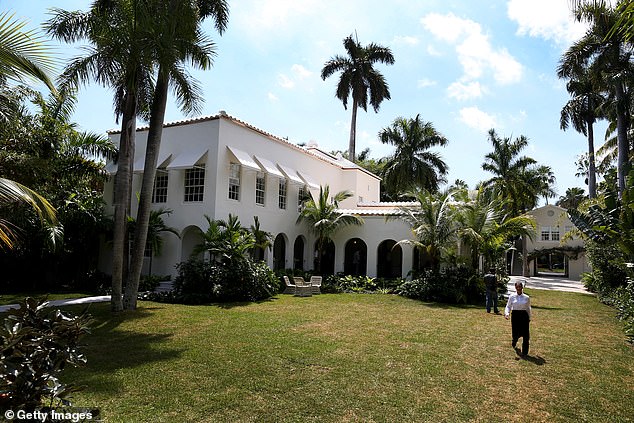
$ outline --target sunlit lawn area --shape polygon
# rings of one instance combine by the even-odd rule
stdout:
[[[68,299],[75,298],[79,298],[91,296],[96,294],[76,293],[46,293],[43,292],[39,293],[28,293],[0,294],[0,305],[18,304],[20,302],[28,295],[28,296],[40,298],[46,297],[50,300]]]
[[[532,290],[534,313],[530,358],[520,360],[510,345],[510,324],[500,315],[487,314],[481,307],[458,307],[424,303],[390,295],[324,295],[307,298],[280,296],[263,303],[225,306],[182,306],[144,302],[137,313],[111,317],[107,304],[95,304],[90,308],[95,320],[93,334],[85,338],[88,366],[66,372],[66,378],[87,387],[75,396],[74,405],[99,407],[106,422],[145,422],[312,421],[319,422],[372,421],[627,421],[634,417],[634,348],[627,343],[613,310],[589,295]]]

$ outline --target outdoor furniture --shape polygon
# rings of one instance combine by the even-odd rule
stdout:
[[[313,295],[314,294],[321,294],[320,288],[322,283],[322,276],[311,276],[310,282]]]
[[[293,279],[295,283],[296,289],[295,296],[306,297],[312,296],[312,286],[310,282],[306,282],[302,277],[294,277]]]
[[[286,286],[285,291],[284,289],[283,294],[295,294],[296,292],[296,285],[291,283],[288,277],[289,276],[283,276],[284,281]]]

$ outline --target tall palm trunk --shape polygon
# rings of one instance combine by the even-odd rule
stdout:
[[[151,108],[151,114],[146,147],[144,170],[137,214],[130,271],[126,287],[123,304],[125,310],[136,310],[139,283],[144,259],[144,254],[151,211],[151,201],[161,140],[167,100],[169,81],[167,72],[161,67],[159,71],[153,100]]]
[[[358,104],[356,99],[353,94],[352,116],[351,123],[349,144],[348,151],[348,156],[350,161],[353,162],[355,161],[356,139],[356,125]]]
[[[117,172],[115,177],[114,208],[113,248],[111,310],[117,312],[123,310],[122,295],[122,284],[126,271],[127,255],[128,249],[126,245],[127,241],[127,220],[130,204],[132,168],[134,160],[137,100],[135,94],[129,91],[125,94],[125,102],[122,120],[122,127],[119,146],[119,156]]]
[[[621,81],[617,81],[615,85],[616,100],[617,104],[617,132],[618,154],[617,169],[619,198],[622,194],[625,186],[625,176],[626,166],[629,161],[629,145],[627,137],[628,117],[628,110],[626,102],[626,97],[623,85]]]
[[[590,120],[587,121],[588,145],[588,155],[589,159],[588,178],[588,186],[589,198],[596,198],[596,166],[594,145],[593,122]]]

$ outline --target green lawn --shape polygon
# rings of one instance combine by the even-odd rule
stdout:
[[[634,417],[634,348],[627,343],[613,310],[588,295],[532,290],[534,313],[530,358],[520,360],[510,345],[510,324],[500,315],[487,314],[482,307],[459,307],[423,303],[391,295],[325,295],[302,298],[282,296],[261,303],[224,306],[184,306],[142,302],[139,312],[111,317],[106,303],[91,306],[95,330],[85,339],[88,367],[69,370],[66,378],[87,387],[75,396],[74,405],[99,407],[106,422],[276,422],[280,421],[303,422],[518,421],[629,421]]]
[[[34,293],[30,294],[20,293],[15,294],[0,294],[0,305],[4,305],[17,304],[24,299],[26,295],[33,297],[41,298],[46,297],[50,300],[66,299],[87,297],[96,295],[97,294],[75,293]]]

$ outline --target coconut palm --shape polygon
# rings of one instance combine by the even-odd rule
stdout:
[[[605,100],[592,80],[587,74],[581,74],[570,79],[567,85],[567,90],[572,97],[562,109],[561,113],[560,124],[561,129],[567,130],[570,125],[578,132],[586,136],[588,144],[588,189],[590,198],[596,198],[596,169],[594,139],[594,125],[599,115],[598,108]],[[558,74],[561,78],[564,75],[563,70],[559,69]]]
[[[616,129],[618,149],[617,169],[619,193],[623,191],[625,184],[626,165],[629,160],[629,151],[628,132],[630,118],[629,105],[631,100],[628,86],[634,72],[634,66],[631,61],[631,51],[629,43],[625,39],[623,33],[611,31],[619,21],[620,13],[606,2],[598,1],[579,1],[575,3],[575,14],[578,20],[589,22],[591,27],[581,39],[571,45],[562,58],[557,72],[567,78],[573,78],[580,74],[580,69],[589,69],[589,74],[595,78],[594,83],[601,87],[607,94],[605,112],[608,117],[616,122]]]
[[[497,262],[512,237],[521,236],[533,236],[535,229],[535,222],[533,218],[525,215],[510,217],[505,214],[502,202],[498,199],[490,198],[483,188],[469,193],[467,201],[459,207],[456,217],[459,226],[458,233],[460,239],[470,250],[471,265],[473,269],[478,269],[480,256],[484,258],[483,268],[487,269]]]
[[[564,196],[560,196],[556,204],[558,206],[567,209],[575,209],[587,198],[583,188],[574,187],[567,189]]]
[[[482,165],[482,169],[493,174],[491,178],[483,182],[484,187],[492,190],[500,198],[507,199],[506,206],[510,214],[514,216],[520,215],[524,211],[530,208],[535,204],[539,194],[537,190],[542,187],[532,186],[529,181],[527,172],[536,165],[536,161],[528,156],[520,156],[522,150],[528,146],[528,139],[524,136],[517,137],[514,141],[509,138],[500,138],[492,128],[489,132],[489,138],[494,150],[485,156],[485,161]]]
[[[112,281],[111,307],[113,311],[123,310],[122,287],[128,254],[127,225],[130,206],[132,173],[137,115],[139,109],[143,110],[149,102],[152,82],[152,65],[141,29],[151,27],[148,21],[150,13],[145,9],[148,3],[131,0],[96,0],[88,12],[70,12],[60,9],[52,9],[53,16],[45,25],[48,33],[56,39],[69,43],[86,41],[90,44],[84,47],[87,55],[72,59],[61,76],[62,83],[76,89],[93,80],[99,84],[111,88],[114,92],[114,111],[117,118],[121,117],[121,128],[117,172],[115,176]]]
[[[203,235],[203,242],[194,248],[194,254],[198,254],[208,252],[214,261],[218,260],[224,263],[232,264],[244,261],[249,257],[249,253],[255,246],[256,240],[253,234],[248,230],[242,227],[240,222],[237,216],[229,214],[228,220],[215,220],[206,215],[204,215],[209,225],[208,229]]]
[[[374,43],[363,46],[351,35],[342,40],[347,56],[336,55],[326,62],[320,74],[323,80],[337,72],[341,72],[336,92],[336,97],[341,100],[346,111],[349,97],[352,97],[352,115],[348,153],[350,161],[355,161],[356,137],[356,120],[358,106],[367,112],[368,101],[376,113],[382,101],[391,98],[388,85],[383,75],[374,68],[374,64],[381,63],[390,65],[394,63],[394,58],[390,49]]]
[[[363,224],[363,220],[357,216],[341,212],[338,208],[340,203],[353,195],[348,191],[341,191],[337,193],[330,200],[330,189],[328,185],[321,187],[317,198],[313,197],[305,201],[296,222],[298,224],[307,224],[311,232],[317,237],[318,263],[317,273],[321,273],[321,265],[323,257],[324,248],[329,240],[338,231],[344,227],[351,225],[359,225]]]
[[[270,250],[273,244],[272,241],[272,234],[268,232],[261,229],[260,224],[259,217],[254,215],[254,224],[250,226],[250,230],[255,240],[255,244],[251,254],[252,260],[264,260],[264,252],[267,248]]]
[[[124,297],[124,309],[136,309],[138,287],[143,261],[143,247],[146,236],[151,206],[151,201],[169,90],[170,86],[175,92],[180,107],[186,113],[197,113],[202,102],[202,95],[199,84],[185,71],[185,65],[189,64],[202,70],[210,68],[215,53],[215,45],[203,32],[201,25],[206,18],[212,18],[216,29],[221,35],[227,27],[229,10],[227,0],[174,0],[167,2],[160,0],[147,1],[153,6],[147,10],[153,13],[149,16],[148,37],[145,48],[152,52],[157,68],[156,84],[150,108],[150,119],[146,147],[144,170],[137,214],[138,225],[134,234],[135,246],[132,255],[129,278]]]
[[[401,240],[398,244],[408,244],[421,249],[429,259],[432,270],[438,271],[443,257],[454,247],[456,243],[458,226],[456,224],[456,206],[453,195],[454,191],[446,191],[434,194],[426,190],[420,189],[407,195],[414,197],[419,204],[415,207],[399,206],[400,214],[393,218],[404,220],[412,229],[414,240]]]
[[[407,119],[400,117],[395,119],[391,127],[382,129],[379,133],[379,138],[382,143],[395,146],[395,152],[386,159],[382,172],[385,184],[389,191],[393,193],[400,193],[413,190],[417,186],[432,192],[437,191],[439,184],[446,181],[444,177],[448,171],[448,167],[439,154],[427,150],[436,146],[445,146],[448,141],[443,135],[436,131],[431,123],[422,121],[419,114],[413,119]]]

